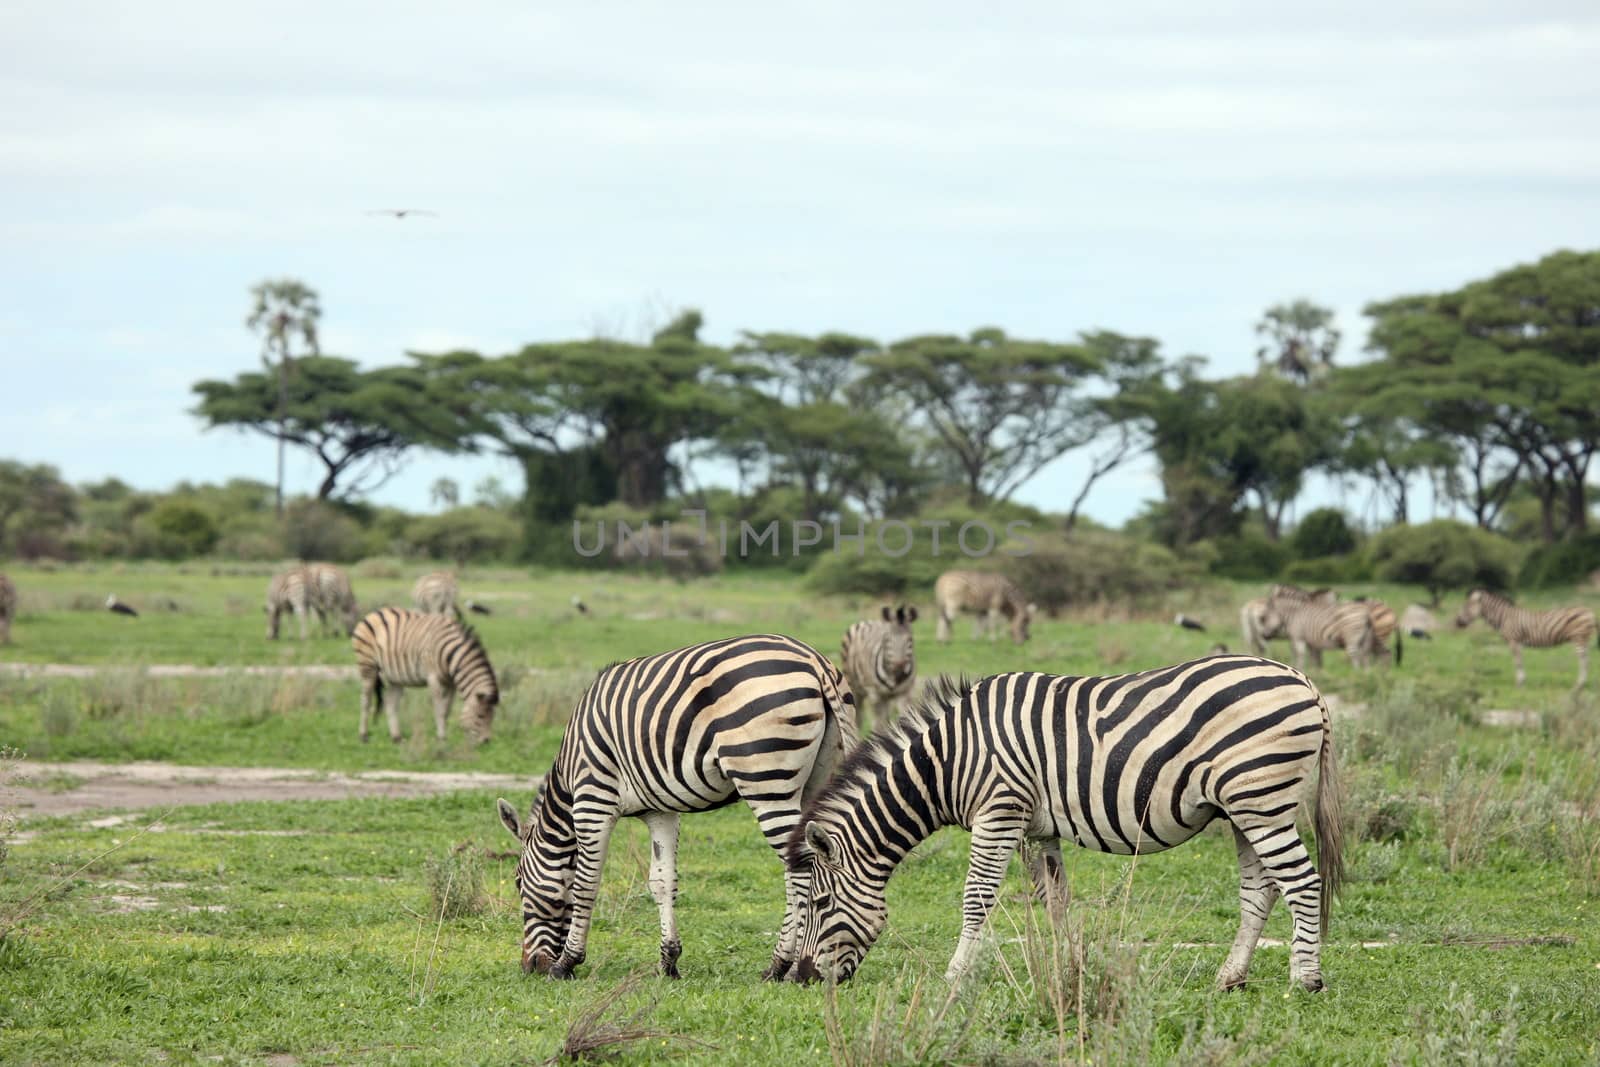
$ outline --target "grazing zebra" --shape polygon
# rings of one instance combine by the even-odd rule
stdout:
[[[1455,621],[1457,627],[1465,627],[1480,616],[1500,634],[1510,647],[1514,658],[1517,685],[1522,686],[1525,681],[1522,653],[1523,646],[1539,648],[1571,643],[1578,655],[1578,672],[1574,693],[1586,685],[1590,641],[1597,637],[1596,615],[1588,608],[1570,607],[1541,611],[1518,608],[1506,597],[1480,589],[1470,591]]]
[[[1281,584],[1272,587],[1269,596],[1251,599],[1241,608],[1240,617],[1241,632],[1247,647],[1256,656],[1267,656],[1267,640],[1285,638],[1285,634],[1282,617],[1270,614],[1267,604],[1273,595],[1294,602],[1335,603],[1338,595],[1328,587],[1309,591],[1293,585]]]
[[[305,565],[308,579],[312,604],[318,612],[320,620],[325,629],[330,619],[336,619],[342,626],[342,632],[347,635],[352,634],[357,621],[358,613],[357,603],[349,577],[343,569],[333,564],[321,563],[310,563]]]
[[[1268,599],[1267,620],[1274,626],[1281,625],[1296,652],[1296,667],[1305,671],[1308,653],[1313,664],[1320,668],[1322,664],[1322,651],[1332,648],[1343,648],[1355,666],[1366,667],[1370,655],[1378,648],[1374,635],[1371,616],[1365,604],[1353,603],[1302,601],[1283,597],[1276,588]]]
[[[859,746],[804,814],[786,852],[792,868],[811,874],[811,895],[795,980],[850,977],[886,925],[886,880],[915,845],[946,824],[971,829],[971,857],[963,899],[963,926],[946,977],[956,979],[971,966],[1009,856],[1024,839],[1069,839],[1088,849],[1125,855],[1162,851],[1186,842],[1217,816],[1231,824],[1240,870],[1241,926],[1216,980],[1222,989],[1241,986],[1271,906],[1281,893],[1293,916],[1291,976],[1309,991],[1323,988],[1319,957],[1332,895],[1342,879],[1341,794],[1326,703],[1303,674],[1276,662],[1238,655],[1213,657],[1130,675],[1080,678],[1031,673],[1001,674],[972,683],[941,678],[919,708],[901,717],[890,731]],[[1320,768],[1313,815],[1318,855],[1314,866],[1296,827],[1298,801]]]
[[[413,586],[412,596],[417,611],[429,614],[451,615],[460,618],[461,613],[457,605],[459,591],[456,578],[452,573],[440,571],[422,575]]]
[[[903,605],[893,609],[884,605],[881,620],[863,620],[852,625],[844,635],[842,645],[842,668],[856,699],[859,730],[863,736],[871,732],[869,708],[877,706],[887,719],[898,715],[909,700],[914,683],[916,666],[912,625],[918,617],[916,608]]]
[[[312,584],[305,565],[299,564],[274,575],[269,582],[266,601],[267,625],[267,638],[275,640],[279,636],[280,617],[291,610],[298,620],[301,641],[307,638],[307,615],[316,605],[312,592]]]
[[[978,616],[978,630],[987,631],[991,642],[997,638],[999,619],[1003,616],[1010,619],[1011,636],[1018,645],[1028,640],[1032,618],[1036,610],[1016,584],[1002,575],[994,573],[956,570],[943,573],[935,583],[935,597],[939,615],[936,636],[941,643],[950,641],[952,620],[960,613],[969,613]]]
[[[1396,666],[1400,665],[1403,659],[1403,637],[1400,631],[1396,615],[1386,603],[1375,598],[1359,596],[1352,599],[1352,603],[1361,603],[1367,608],[1373,631],[1373,651],[1380,657],[1388,660]],[[1389,640],[1392,635],[1395,645],[1391,651]]]
[[[0,572],[0,644],[9,644],[11,624],[16,615],[18,598],[16,586],[5,573]]]
[[[740,797],[750,806],[769,845],[780,854],[805,805],[821,788],[856,738],[854,702],[848,684],[827,659],[802,642],[779,635],[756,635],[711,642],[609,666],[602,670],[580,701],[526,825],[506,800],[496,802],[503,823],[523,844],[516,876],[523,914],[522,968],[568,979],[585,957],[585,946],[610,834],[620,816],[637,816],[645,822],[651,837],[650,889],[660,913],[660,965],[663,975],[676,978],[681,947],[674,912],[677,885],[676,856],[680,814],[715,809]],[[798,911],[810,892],[805,872],[785,869],[785,914],[766,979],[784,978],[793,962],[799,934]]]
[[[381,701],[393,742],[402,740],[398,711],[401,688],[427,685],[432,697],[437,739],[444,740],[449,709],[457,692],[463,697],[462,723],[466,731],[480,744],[490,739],[492,718],[499,699],[498,685],[488,655],[476,633],[453,618],[383,607],[367,615],[353,629],[352,640],[362,687],[359,736],[362,742],[368,741],[371,714]]]

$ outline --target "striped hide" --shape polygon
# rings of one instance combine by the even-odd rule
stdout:
[[[446,616],[428,615],[397,608],[381,608],[357,622],[351,638],[362,686],[359,738],[367,742],[371,717],[376,705],[382,702],[392,742],[402,740],[398,709],[402,688],[426,686],[432,698],[436,738],[444,741],[449,710],[457,693],[463,698],[462,723],[466,732],[480,744],[489,740],[493,715],[500,699],[496,677],[484,646],[473,630]]]
[[[1507,597],[1481,589],[1473,589],[1455,619],[1456,627],[1465,627],[1480,617],[1501,635],[1510,647],[1514,658],[1517,686],[1524,685],[1526,677],[1522,657],[1522,647],[1553,647],[1564,644],[1572,644],[1578,656],[1578,672],[1574,692],[1581,690],[1586,685],[1590,642],[1597,638],[1596,614],[1585,607],[1569,607],[1540,611],[1516,607]]]
[[[956,980],[971,967],[1009,858],[1023,841],[1071,841],[1091,850],[1127,855],[1158,852],[1178,846],[1220,817],[1231,827],[1240,873],[1241,920],[1237,938],[1216,979],[1221,988],[1242,986],[1259,936],[1276,897],[1284,896],[1294,921],[1289,974],[1308,990],[1323,988],[1319,957],[1333,893],[1342,879],[1341,794],[1326,703],[1304,675],[1275,661],[1229,654],[1119,677],[1065,677],[1030,672],[996,675],[973,683],[940,679],[920,705],[852,754],[824,791],[806,810],[786,852],[791,867],[810,876],[811,896],[794,979],[849,978],[887,925],[886,883],[911,849],[944,825],[971,830],[971,858],[963,896],[961,935],[946,976]],[[1311,792],[1314,775],[1315,865],[1299,835],[1299,802]]]
[[[841,648],[843,671],[856,698],[859,729],[863,736],[871,732],[871,710],[875,708],[887,718],[898,715],[909,700],[915,682],[916,664],[912,625],[918,617],[916,608],[903,605],[894,608],[884,605],[879,619],[858,621],[844,635]]]
[[[331,625],[339,628],[344,635],[352,634],[358,618],[358,608],[352,585],[347,573],[336,565],[324,563],[307,563],[305,567],[312,600],[324,628]]]
[[[459,618],[461,614],[458,604],[459,592],[457,580],[452,573],[441,571],[423,575],[415,583],[412,590],[412,600],[417,611],[428,614],[452,615]]]
[[[1268,597],[1253,598],[1243,605],[1240,612],[1241,633],[1247,647],[1254,655],[1265,656],[1269,652],[1265,641],[1287,637],[1282,618],[1269,612],[1268,603],[1274,595],[1282,600],[1300,603],[1335,603],[1338,596],[1332,589],[1324,588],[1308,591],[1294,585],[1280,584],[1272,587]]]
[[[1030,635],[1031,620],[1036,610],[1016,584],[1002,575],[990,572],[955,570],[945,572],[937,579],[934,592],[938,615],[936,638],[943,643],[950,640],[952,623],[957,616],[964,613],[977,616],[979,632],[987,632],[991,642],[998,637],[1000,618],[1009,619],[1011,636],[1017,644],[1025,643]]]
[[[1297,668],[1305,670],[1308,656],[1315,667],[1322,666],[1322,651],[1342,647],[1356,667],[1366,667],[1376,647],[1370,614],[1364,604],[1307,602],[1285,599],[1275,589],[1268,601],[1267,613],[1269,618],[1279,620],[1295,651]]]
[[[270,579],[266,597],[267,637],[274,640],[279,636],[281,615],[292,612],[297,619],[301,641],[307,638],[307,614],[315,608],[310,577],[304,564],[298,564],[276,574]]]
[[[675,978],[681,949],[674,909],[677,886],[676,855],[680,815],[710,810],[741,799],[750,807],[769,846],[780,852],[806,804],[821,788],[856,737],[854,701],[847,683],[827,659],[802,642],[779,635],[754,635],[706,643],[613,665],[602,670],[580,701],[566,730],[554,763],[525,823],[504,799],[496,804],[503,822],[523,843],[516,877],[523,919],[522,969],[570,979],[583,958],[610,835],[619,817],[634,816],[644,820],[651,838],[650,889],[660,912],[660,970]],[[810,891],[804,873],[785,870],[785,910],[767,978],[784,977],[794,961],[798,934],[797,909]]]

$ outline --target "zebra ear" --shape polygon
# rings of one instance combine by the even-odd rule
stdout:
[[[908,605],[903,608],[903,622],[908,625],[914,623],[918,617],[918,612],[916,608]]]
[[[511,834],[521,840],[521,827],[514,807],[503,798],[498,798],[496,804],[497,809],[502,822]]]
[[[889,622],[893,622],[894,620],[893,610],[887,605],[883,605],[881,609],[881,616],[884,621]]]
[[[836,862],[837,856],[837,850],[832,839],[823,827],[814,822],[809,822],[805,828],[805,838],[808,845],[816,857],[830,864]]]

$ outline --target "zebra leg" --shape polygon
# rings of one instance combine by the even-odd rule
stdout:
[[[369,740],[369,726],[375,702],[376,674],[371,677],[363,675],[360,711],[359,739],[363,744]]]
[[[997,641],[1000,629],[999,622],[1001,616],[997,608],[991,608],[987,614],[986,623],[986,630],[991,643]]]
[[[1021,841],[1029,818],[1020,803],[1012,798],[1001,801],[975,820],[971,837],[971,857],[963,895],[963,924],[957,948],[948,966],[945,977],[947,981],[956,982],[971,968],[980,949],[987,920],[997,898],[999,885],[1012,855]]]
[[[680,978],[677,963],[682,948],[677,928],[674,909],[677,892],[676,857],[679,832],[679,814],[674,812],[651,812],[642,816],[651,836],[651,862],[649,872],[649,888],[659,910],[661,931],[660,956],[661,973],[668,978]]]
[[[936,640],[942,643],[948,643],[951,638],[951,619],[941,604],[939,611],[936,627]]]
[[[453,690],[447,683],[432,675],[429,679],[429,688],[432,699],[437,739],[442,742],[446,739],[446,725],[449,711],[453,696]]]
[[[1243,834],[1267,874],[1289,907],[1293,921],[1290,978],[1309,991],[1316,992],[1324,988],[1320,967],[1322,878],[1316,870],[1293,821],[1267,825],[1253,820],[1240,820],[1244,825],[1235,822],[1236,832]],[[1246,911],[1241,926],[1241,939],[1250,920]],[[1243,898],[1243,877],[1240,892]]]
[[[383,700],[391,741],[398,744],[402,739],[401,728],[398,707],[402,692],[401,686],[391,685],[386,688]]]
[[[1033,898],[1052,908],[1063,907],[1070,901],[1070,888],[1066,881],[1059,839],[1033,840],[1024,838],[1021,849],[1033,886]]]
[[[1587,640],[1575,643],[1578,657],[1578,675],[1574,689],[1575,693],[1584,689],[1587,679],[1589,653]]]
[[[604,865],[610,837],[618,816],[613,812],[587,807],[573,811],[574,824],[577,829],[578,847],[574,862],[574,875],[571,890],[571,914],[566,941],[561,953],[547,973],[553,979],[571,979],[575,968],[584,962],[587,935],[592,918],[600,878]]]
[[[298,625],[300,639],[304,641],[308,639],[307,612],[304,604],[295,604],[294,609]]]
[[[1247,838],[1236,826],[1233,831],[1239,863],[1241,924],[1233,946],[1217,977],[1217,987],[1224,991],[1241,988],[1245,984],[1247,972],[1264,925],[1279,894],[1278,886],[1268,877],[1266,869]]]
[[[1519,688],[1525,684],[1525,674],[1521,644],[1516,642],[1510,642],[1510,646],[1513,656],[1515,668],[1515,683]]]

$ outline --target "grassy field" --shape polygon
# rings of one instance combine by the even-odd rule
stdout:
[[[891,926],[856,978],[839,992],[758,985],[781,911],[780,869],[742,805],[685,820],[681,856],[682,982],[627,981],[655,961],[656,913],[645,886],[646,834],[628,823],[615,836],[588,962],[574,984],[523,977],[517,968],[510,839],[495,820],[492,795],[183,808],[95,829],[85,817],[27,820],[0,878],[0,922],[31,912],[0,944],[0,1062],[531,1063],[549,1058],[600,999],[624,986],[606,1019],[631,1013],[662,1034],[619,1049],[622,1062],[1055,1062],[1459,1062],[1592,1063],[1600,1051],[1600,716],[1593,693],[1571,700],[1572,651],[1528,652],[1529,687],[1515,690],[1505,646],[1482,626],[1409,645],[1402,669],[1358,675],[1332,657],[1318,681],[1365,711],[1336,725],[1350,802],[1351,883],[1335,910],[1322,996],[1290,991],[1285,947],[1262,948],[1245,991],[1219,996],[1210,985],[1238,923],[1233,847],[1216,827],[1178,851],[1134,860],[1068,852],[1075,901],[1062,923],[1049,925],[1014,869],[985,973],[953,992],[939,978],[955,942],[967,848],[959,830],[936,834],[890,882]],[[15,569],[24,609],[0,661],[106,664],[94,679],[0,677],[0,741],[39,759],[161,759],[190,764],[543,772],[569,708],[595,668],[611,660],[741,631],[787,631],[835,654],[839,635],[871,602],[812,598],[793,578],[729,576],[689,585],[606,574],[467,573],[463,588],[496,610],[480,627],[509,687],[492,744],[473,750],[455,729],[443,745],[424,735],[426,697],[409,695],[403,744],[356,741],[356,682],[297,677],[149,678],[140,664],[349,664],[344,639],[265,641],[260,606],[265,568]],[[1094,610],[1040,623],[1027,647],[973,641],[964,623],[948,647],[919,623],[921,671],[1125,672],[1202,654],[1218,639],[1237,647],[1236,605],[1253,590],[1218,584],[1133,613]],[[413,575],[378,567],[355,575],[361,603],[404,602]],[[143,611],[139,620],[110,615],[100,605],[109,591]],[[1484,725],[1485,711],[1533,712],[1521,728]],[[1176,609],[1212,623],[1206,634],[1171,626]],[[1285,940],[1289,921],[1280,905],[1265,933]],[[1415,593],[1377,587],[1398,609]]]

